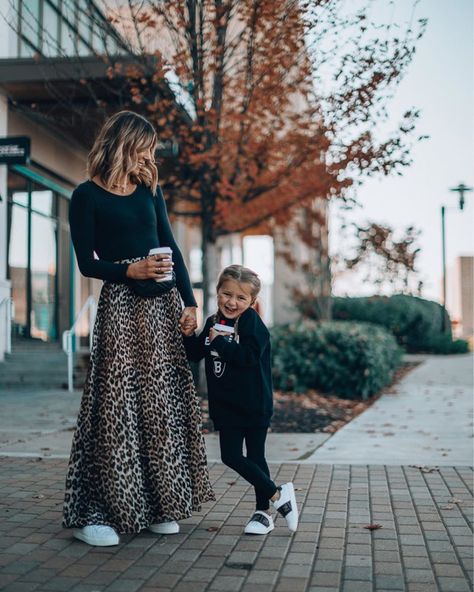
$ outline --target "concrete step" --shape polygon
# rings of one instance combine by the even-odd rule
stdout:
[[[67,371],[67,359],[65,358],[56,363],[47,362],[43,364],[35,362],[28,364],[23,364],[17,363],[13,364],[5,363],[0,365],[0,376],[11,374],[52,374],[63,371]],[[73,365],[74,371],[80,371],[86,368],[88,366],[76,361]]]
[[[56,356],[57,355],[45,357],[36,356],[18,357],[7,359],[5,357],[4,363],[0,362],[0,367],[4,366],[7,367],[9,366],[14,367],[22,365],[34,365],[38,366],[45,365],[50,365],[54,364],[63,363],[67,361],[67,356],[63,354]]]
[[[53,368],[43,368],[40,366],[29,368],[0,368],[0,380],[7,376],[29,376],[33,377],[50,376],[54,376],[58,374],[62,374],[68,370],[66,364],[61,364],[60,366],[56,366]]]
[[[13,342],[12,345],[12,352],[25,351],[55,351],[61,349],[61,345],[59,342],[49,343],[42,343],[44,342],[38,344],[34,343],[21,343],[21,344]]]
[[[24,386],[33,387],[62,388],[66,388],[67,384],[67,371],[55,373],[57,375],[32,376],[28,375],[0,376],[0,390],[5,389]],[[86,375],[85,373],[74,373],[74,385],[76,389],[83,386],[85,381]]]
[[[4,361],[0,363],[0,390],[30,387],[35,388],[67,388],[67,357],[57,344],[31,343],[27,342],[5,357]],[[89,354],[77,353],[74,357],[74,385],[78,388],[83,386],[86,377]]]

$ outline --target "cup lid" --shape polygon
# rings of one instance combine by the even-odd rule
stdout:
[[[218,331],[223,332],[234,333],[234,327],[218,323],[215,323],[214,325],[214,329],[216,329]]]
[[[158,254],[165,254],[172,253],[172,249],[170,247],[166,246],[165,247],[161,247],[153,248],[149,250],[149,255]]]

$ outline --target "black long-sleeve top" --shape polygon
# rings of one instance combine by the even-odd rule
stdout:
[[[235,340],[229,341],[227,337],[219,336],[209,343],[208,335],[213,322],[213,317],[208,318],[199,336],[184,337],[184,342],[188,358],[196,362],[205,357],[205,362],[210,416],[217,430],[228,427],[268,427],[273,410],[273,395],[271,371],[271,348],[269,331],[254,309],[248,308],[239,319],[238,327],[239,343]],[[233,325],[233,321],[225,320],[226,325]],[[212,351],[218,354],[213,356]]]
[[[151,248],[167,246],[171,248],[177,287],[185,306],[197,306],[192,290],[190,279],[180,250],[175,241],[167,213],[166,204],[160,187],[154,196],[150,189],[140,184],[130,196],[118,196],[108,191],[91,181],[86,181],[78,186],[73,193],[70,205],[69,218],[71,235],[80,270],[83,275],[113,282],[127,282],[126,272],[129,264],[114,262],[126,259],[145,257]],[[93,256],[95,252],[99,259]]]

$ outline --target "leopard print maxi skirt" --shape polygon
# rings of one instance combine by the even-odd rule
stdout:
[[[185,519],[194,511],[199,511],[202,503],[215,499],[209,480],[199,405],[178,322],[181,312],[180,300],[176,288],[161,297],[145,299],[138,296],[126,285],[105,282],[101,291],[94,330],[90,363],[72,446],[66,481],[63,525],[68,528],[96,524],[110,525],[120,533],[136,533],[154,523]]]

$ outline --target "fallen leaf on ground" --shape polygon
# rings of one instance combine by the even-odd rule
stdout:
[[[215,532],[219,530],[219,528],[215,526],[211,526],[213,527],[208,527],[206,530],[209,532]]]
[[[435,471],[439,471],[439,468],[437,467],[431,467],[419,465],[409,465],[409,467],[418,469],[422,472],[427,473],[431,473]]]
[[[286,433],[290,432],[305,433],[321,433],[331,434],[336,432],[350,421],[370,407],[384,394],[393,390],[402,378],[420,363],[405,363],[396,371],[392,385],[378,392],[366,401],[339,398],[333,395],[324,395],[313,388],[304,393],[298,393],[290,391],[274,391],[274,414],[272,420],[272,433]],[[203,394],[200,399],[203,421],[203,433],[209,433],[214,430],[209,416],[207,400]],[[363,427],[371,427],[370,422]]]
[[[376,524],[370,524],[363,527],[364,529],[371,530],[375,530],[383,528],[383,526],[379,524],[375,523]]]

